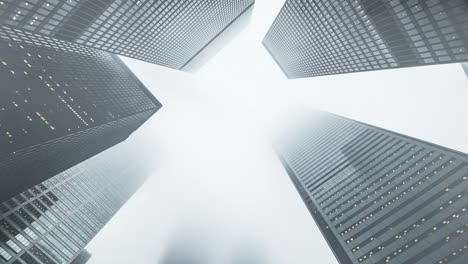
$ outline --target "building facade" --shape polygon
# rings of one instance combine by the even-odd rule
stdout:
[[[216,1],[196,0],[189,1],[177,0],[172,1],[162,0],[71,0],[67,1],[47,0],[21,0],[8,0],[0,2],[0,23],[15,28],[29,31],[107,51],[113,53],[177,69],[181,69],[220,33],[253,4],[255,0],[220,0]]]
[[[83,249],[78,255],[71,263],[72,264],[84,264],[88,263],[88,262],[92,256],[86,249]]]
[[[309,1],[297,0],[287,0],[264,40],[264,45],[278,64],[289,78],[299,78],[396,68],[468,61],[468,2],[463,0],[432,0],[428,1],[418,0],[411,1],[397,0],[386,1],[382,0]]]
[[[465,263],[468,250],[468,155],[402,135],[355,121],[325,113],[317,113],[294,135],[278,144],[277,151],[286,169],[310,212],[340,263],[391,263],[408,264],[443,263],[460,264]]]
[[[0,263],[15,264],[51,264],[74,263],[85,263],[91,256],[82,250],[117,212],[145,181],[148,170],[136,160],[130,158],[117,149],[112,149],[96,156],[58,175],[15,196],[0,204]]]
[[[75,165],[124,140],[158,110],[162,106],[145,87],[117,57],[106,52],[24,31],[4,27],[0,27],[0,78],[2,82],[0,93],[0,202],[5,200]]]

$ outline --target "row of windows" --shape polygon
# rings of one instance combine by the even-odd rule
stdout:
[[[349,120],[323,113],[322,118],[312,122],[294,139],[289,141],[282,147],[280,152],[290,167],[294,178],[300,181],[298,189],[304,189],[305,200],[313,205],[314,214],[320,214],[323,220],[319,221],[321,228],[326,232],[332,232],[338,241],[331,244],[335,247],[340,247],[353,257],[353,263],[415,263],[424,259],[423,263],[447,263],[458,260],[464,252],[466,236],[468,177],[468,157],[439,147],[421,142]]]
[[[155,103],[141,83],[135,78],[117,58],[105,53],[88,48],[59,41],[54,41],[44,37],[3,27],[0,31],[0,49],[4,51],[0,57],[0,78],[9,85],[9,89],[3,89],[0,93],[1,120],[0,131],[0,142],[6,142],[5,147],[0,152],[8,152],[15,151],[24,147],[39,144],[38,139],[44,141],[110,122],[114,120],[157,107]],[[49,46],[49,41],[60,48]],[[74,50],[68,50],[69,45],[74,46]],[[35,44],[26,43],[30,38]]]
[[[119,166],[115,166],[115,160],[109,160],[109,157],[103,155],[76,166],[5,202],[0,205],[0,263],[15,263],[16,258],[25,261],[37,261],[28,263],[69,263],[126,201],[141,184],[128,162],[121,162]]]
[[[0,20],[12,27],[30,30],[39,33],[71,41],[127,56],[175,68],[180,68],[196,54],[239,15],[255,1],[251,0],[215,1],[165,1],[161,0],[129,1],[118,0],[108,1],[57,1],[53,3],[46,0],[33,1],[25,0],[23,1],[4,1],[0,8]]]
[[[418,1],[414,3],[400,0],[375,2],[367,0],[318,2],[312,1],[288,0],[264,39],[264,43],[289,77],[298,78],[352,72],[462,61],[468,60],[468,36],[464,29],[468,24],[466,1],[453,0],[447,1]]]

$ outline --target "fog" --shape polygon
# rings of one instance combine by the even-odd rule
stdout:
[[[459,64],[433,66],[350,74],[288,81],[261,44],[262,39],[282,5],[282,0],[257,0],[249,25],[233,39],[196,73],[185,73],[130,59],[123,59],[126,63],[163,104],[163,108],[121,146],[139,150],[131,152],[147,160],[156,168],[146,183],[86,248],[93,254],[89,263],[156,263],[160,264],[179,263],[258,263],[300,264],[305,263],[337,263],[286,173],[272,150],[271,140],[278,131],[292,129],[286,124],[298,114],[315,108],[341,115],[468,153],[468,131],[467,118],[468,79]],[[180,257],[190,261],[170,262]]]

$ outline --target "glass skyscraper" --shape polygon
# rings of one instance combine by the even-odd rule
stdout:
[[[410,264],[443,263],[460,264],[465,263],[468,250],[468,155],[369,125],[326,113],[317,113],[311,115],[309,120],[277,145],[277,151],[280,158],[319,228],[331,247],[340,263],[389,263]]]
[[[68,41],[172,68],[181,69],[220,33],[253,4],[255,0],[218,0],[214,1],[198,0],[127,0],[69,0],[65,1],[51,0],[5,0],[0,2],[0,23],[16,28],[42,34],[59,39]]]
[[[24,31],[0,26],[0,77],[2,84],[0,91],[0,201],[1,202],[59,173],[124,140],[158,110],[162,106],[146,88],[120,60],[117,56],[78,44],[71,43]],[[5,5],[7,1],[0,1],[0,5]]]
[[[7,200],[0,204],[0,263],[15,264],[50,264],[73,263],[86,263],[90,256],[82,250],[137,190],[144,183],[149,171],[146,165],[124,153],[118,148],[113,148],[94,157]]]
[[[468,61],[468,2],[464,0],[348,0],[315,1],[287,0],[264,40],[264,45],[289,78],[299,78],[395,68]]]

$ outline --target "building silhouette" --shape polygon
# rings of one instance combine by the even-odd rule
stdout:
[[[71,263],[86,263],[90,256],[82,250],[108,222],[144,182],[149,171],[146,165],[142,164],[136,159],[131,158],[117,148],[100,154],[17,195],[0,204],[0,263],[46,264]]]
[[[463,63],[462,65],[463,69],[467,76],[468,78],[468,63]]]
[[[405,264],[428,263],[465,263],[468,250],[468,215],[466,211],[468,204],[467,192],[468,188],[468,155],[369,125],[326,113],[318,113],[310,116],[309,120],[296,132],[277,146],[279,156],[315,221],[321,230],[340,263],[396,263]]]
[[[194,222],[185,222],[174,230],[172,234],[165,243],[165,247],[157,262],[159,264],[177,264],[181,263],[188,264],[210,264],[215,263],[213,253],[218,252],[212,248],[218,246],[209,233],[207,233],[203,226],[194,225]]]
[[[117,57],[106,52],[24,31],[4,27],[0,27],[0,77],[2,84],[0,95],[0,202],[34,186],[124,140],[158,110],[162,106],[145,87]]]
[[[468,2],[461,0],[404,1],[400,0],[387,1],[381,0],[310,1],[294,0],[287,0],[264,40],[264,45],[278,64],[289,78],[298,78],[397,68],[468,61]]]
[[[265,249],[258,245],[256,245],[250,241],[243,241],[242,245],[240,245],[232,249],[229,259],[228,264],[264,264],[271,263],[268,257],[267,252]]]
[[[230,0],[208,1],[202,0],[180,1],[150,0],[86,0],[52,1],[41,0],[35,1],[0,1],[0,24],[45,35],[70,42],[81,44],[113,53],[181,70],[190,61],[239,16],[253,4],[255,0]]]

